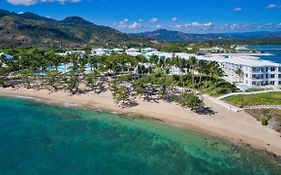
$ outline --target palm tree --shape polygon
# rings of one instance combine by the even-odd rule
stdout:
[[[79,91],[78,86],[79,88],[79,78],[75,71],[71,71],[67,74],[68,78],[66,78],[66,82],[67,88],[73,95],[77,93]]]
[[[138,55],[140,56],[136,56],[135,59],[138,63],[144,63],[148,60],[142,55]]]
[[[79,76],[81,75],[81,68],[77,61],[73,59],[72,62],[72,66],[70,68],[71,70],[69,72],[65,73],[66,79],[65,84],[66,82],[67,88],[73,95],[77,93],[79,90],[80,80]]]
[[[62,83],[61,82],[61,73],[59,71],[55,70],[54,71],[52,70],[49,71],[48,70],[46,75],[47,79],[47,85],[53,88],[54,88],[55,92],[58,88],[58,84]]]
[[[180,76],[179,79],[180,86],[182,87],[182,95],[184,92],[184,90],[186,86],[187,81],[189,80],[191,75],[190,74],[189,72],[188,74]]]
[[[199,62],[198,60],[198,65],[196,69],[199,74],[199,88],[200,88],[202,81],[202,77],[207,71],[205,70],[208,70],[207,63],[208,62],[204,60],[200,60]]]
[[[23,70],[22,70],[19,72],[22,77],[22,79],[26,87],[26,88],[30,89],[31,87],[31,77],[33,73],[33,70],[31,69],[25,69]]]
[[[141,97],[143,96],[144,93],[145,95],[146,90],[144,86],[139,84],[136,84],[134,89],[137,95]]]
[[[97,75],[96,70],[95,71],[89,74],[85,75],[86,85],[88,87],[92,90],[94,90],[96,86]]]
[[[193,56],[189,58],[189,64],[191,68],[192,74],[192,86],[194,89],[195,83],[195,70],[197,63],[197,61],[195,57]]]
[[[235,72],[239,77],[239,82],[241,82],[241,78],[243,74],[243,70],[240,68],[238,68]]]
[[[213,61],[211,61],[209,66],[210,70],[210,75],[213,80],[214,78],[217,85],[218,79],[218,78],[222,76],[223,72],[221,68],[219,66],[217,62]]]
[[[5,83],[7,77],[10,72],[10,68],[4,67],[0,67],[0,84],[2,87]]]
[[[160,67],[156,67],[153,71],[154,71],[154,77],[159,78],[161,78],[163,76],[163,72],[161,68]]]
[[[112,86],[112,92],[113,98],[116,104],[119,104],[121,101],[121,107],[124,108],[126,103],[127,100],[128,102],[129,98],[129,92],[126,86],[122,85],[116,86],[116,84],[113,88]]]
[[[150,58],[150,62],[156,65],[158,65],[159,61],[159,57],[154,55]]]

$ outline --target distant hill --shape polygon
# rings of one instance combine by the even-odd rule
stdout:
[[[88,44],[93,45],[102,45],[100,46],[109,45],[139,45],[150,42],[148,40],[141,36],[134,35],[121,33],[121,32],[110,27],[97,25],[83,19],[79,17],[68,17],[61,21],[56,20],[36,15],[28,12],[19,14],[11,12],[4,10],[0,10],[0,47],[11,47],[15,46],[24,47],[36,46],[47,47],[70,46],[80,46]]]
[[[248,41],[269,40],[274,40],[279,39],[281,42],[281,31],[279,32],[255,32],[235,33],[217,33],[201,34],[183,33],[185,32],[172,31],[164,29],[160,29],[155,31],[149,32],[140,33],[137,35],[141,36],[155,40],[159,41],[174,42],[193,41],[197,41],[218,40],[230,40],[234,41],[237,40]]]
[[[154,40],[166,42],[200,41],[205,41],[209,40],[218,41],[222,40],[241,41],[256,41],[259,43],[275,43],[273,42],[281,43],[281,32],[260,32],[238,33],[206,34],[192,34],[162,29],[151,32],[147,32],[136,34],[127,34],[106,26],[97,25],[86,20],[80,17],[68,17],[63,20],[56,20],[44,17],[28,12],[19,14],[0,9],[0,48],[13,47],[63,47],[68,46],[72,47],[91,46],[126,46],[133,47],[150,45],[156,41],[149,41]]]

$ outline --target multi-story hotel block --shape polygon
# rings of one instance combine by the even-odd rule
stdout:
[[[244,56],[236,54],[232,55],[219,55],[201,56],[197,58],[202,59],[208,60],[217,61],[220,65],[225,74],[225,78],[229,81],[235,83],[241,83],[246,88],[256,88],[268,86],[277,87],[281,87],[281,64],[275,63],[270,61],[259,59],[258,57],[250,56]]]
[[[165,59],[169,58],[178,57],[184,59],[188,59],[192,56],[196,57],[199,60],[203,60],[216,61],[220,66],[224,72],[224,76],[223,78],[229,82],[234,83],[238,87],[245,90],[251,88],[261,88],[269,86],[270,87],[281,88],[281,64],[276,63],[258,58],[257,56],[251,56],[254,54],[247,50],[247,52],[235,53],[223,54],[225,53],[216,53],[218,54],[211,53],[204,55],[200,55],[184,53],[173,53],[161,52],[151,48],[146,48],[144,49],[127,49],[125,53],[132,56],[142,55],[148,58],[153,56],[157,56],[161,59]],[[100,55],[97,53],[105,53],[103,50],[100,49],[96,50],[95,54]],[[178,73],[180,71],[172,71],[172,74],[181,74],[184,72],[183,70]],[[179,70],[175,67],[170,70]]]

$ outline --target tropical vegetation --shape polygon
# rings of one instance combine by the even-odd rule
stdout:
[[[138,97],[148,101],[152,101],[164,100],[170,102],[175,102],[196,111],[204,106],[202,99],[195,94],[198,90],[213,95],[217,95],[235,91],[235,87],[221,79],[222,71],[216,62],[204,61],[199,61],[192,57],[188,60],[182,59],[176,57],[169,59],[161,59],[155,56],[148,58],[141,56],[134,57],[124,54],[114,54],[102,56],[98,56],[71,54],[64,56],[57,55],[55,50],[39,49],[14,49],[5,51],[14,56],[13,60],[9,60],[5,58],[1,58],[0,77],[0,82],[3,87],[12,87],[23,86],[27,88],[40,89],[47,89],[53,92],[61,90],[67,91],[73,95],[92,91],[96,93],[101,93],[110,90],[116,103],[123,107],[129,107],[136,104],[135,99]],[[180,70],[180,74],[173,74],[172,66]]]

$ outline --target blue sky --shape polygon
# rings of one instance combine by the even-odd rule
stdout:
[[[186,32],[198,33],[221,32],[236,32],[253,31],[276,30],[281,30],[281,0],[1,0],[0,4],[0,8],[18,12],[30,12],[60,20],[68,16],[80,16],[94,23],[113,27],[121,31],[130,33],[155,30],[161,28]]]

